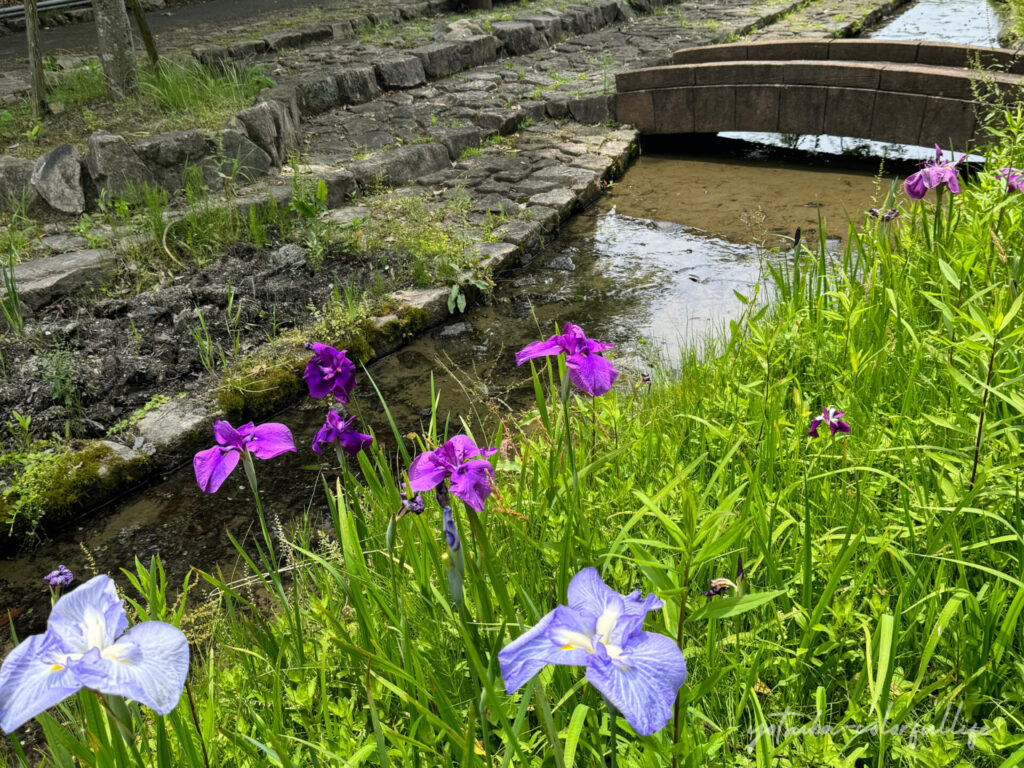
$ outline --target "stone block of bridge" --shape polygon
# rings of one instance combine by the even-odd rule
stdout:
[[[693,132],[702,133],[735,130],[736,86],[723,85],[725,86],[713,86],[697,87],[690,89],[693,94]]]
[[[953,70],[942,70],[920,65],[901,65],[897,66],[887,66],[881,69],[878,86],[880,90],[913,94],[937,96],[966,100],[973,100],[972,78],[963,73]]]
[[[918,144],[926,108],[928,97],[913,94],[879,91],[875,97],[870,130],[865,135],[874,140],[899,144]]]
[[[657,132],[653,94],[654,92],[647,90],[640,90],[636,91],[620,91],[616,98],[616,120],[621,123],[634,125],[641,133],[648,134]]]
[[[704,64],[679,68],[691,70],[694,77],[693,84],[698,86],[713,85],[757,84],[764,83],[772,84],[782,82],[785,65],[780,62],[753,62],[722,63]]]
[[[854,89],[838,87],[827,88],[827,95],[823,133],[840,136],[869,137],[874,108],[876,91],[867,89]]]
[[[918,41],[896,41],[844,39],[829,40],[828,47],[828,56],[830,60],[906,63],[916,63],[919,45]]]
[[[675,133],[688,133],[696,131],[695,124],[694,110],[695,100],[694,89],[690,88],[683,89],[666,89],[652,92],[654,120],[656,132],[660,134]]]
[[[824,133],[825,115],[828,89],[824,87],[788,85],[781,90],[779,108],[778,131],[783,133],[804,134],[811,134],[815,135]]]
[[[806,85],[816,85],[834,87],[870,89],[878,89],[880,73],[878,67],[866,63],[850,62],[839,63],[807,61],[783,64],[782,81],[787,84]]]
[[[618,92],[692,86],[695,81],[694,67],[685,66],[669,66],[641,69],[622,72],[616,75],[616,88]]]
[[[735,85],[734,130],[741,131],[763,131],[774,132],[778,130],[780,98],[785,86]]]
[[[977,126],[973,103],[964,101],[931,96],[927,98],[925,110],[918,142],[921,146],[929,146],[936,143],[942,146],[963,149],[974,139]]]
[[[748,46],[745,42],[719,45],[695,47],[676,51],[673,55],[673,64],[679,65],[683,64],[706,63],[729,61],[742,61],[747,59],[747,50]]]

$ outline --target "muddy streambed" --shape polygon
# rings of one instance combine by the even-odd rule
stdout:
[[[616,343],[614,358],[629,380],[677,362],[680,348],[708,339],[741,311],[734,291],[746,294],[763,278],[764,260],[788,253],[794,229],[802,227],[806,237],[815,239],[820,215],[833,245],[847,234],[847,211],[856,220],[886,197],[892,174],[906,174],[908,166],[890,168],[880,177],[878,160],[821,157],[724,140],[697,145],[687,139],[665,156],[665,145],[650,148],[596,206],[573,219],[560,236],[526,266],[507,275],[496,288],[491,302],[458,316],[369,368],[403,433],[421,430],[429,414],[431,374],[441,398],[440,419],[463,420],[482,435],[490,432],[498,416],[511,416],[529,405],[528,373],[514,366],[514,352],[530,341],[551,334],[556,323],[576,321],[592,336]],[[90,558],[99,570],[114,573],[159,553],[174,584],[193,566],[230,573],[238,564],[226,532],[242,537],[253,530],[253,508],[242,472],[238,472],[212,497],[198,491],[190,467],[184,467],[142,492],[113,504],[30,551],[0,562],[0,613],[14,609],[19,635],[38,627],[47,609],[41,576],[62,562],[83,578],[91,573]],[[324,404],[306,400],[275,418],[292,427],[300,453],[258,464],[267,511],[287,523],[309,512],[314,524],[327,516],[317,476],[320,469],[308,446],[324,415]],[[353,407],[367,418],[385,447],[394,452],[394,442],[372,387],[361,375]]]

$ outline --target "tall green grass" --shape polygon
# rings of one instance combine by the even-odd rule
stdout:
[[[288,536],[275,525],[241,583],[206,574],[218,598],[182,620],[198,641],[191,702],[179,704],[179,728],[137,713],[133,728],[145,765],[205,765],[230,766],[603,766],[614,752],[618,766],[1014,766],[1024,764],[1024,530],[1020,495],[1022,387],[1021,194],[1008,194],[994,169],[1024,164],[1024,118],[1015,113],[962,194],[935,205],[911,203],[895,223],[856,222],[841,253],[806,247],[775,267],[775,303],[749,307],[712,356],[689,354],[677,371],[661,373],[650,388],[632,383],[590,403],[574,397],[563,412],[557,366],[535,372],[536,408],[489,436],[500,447],[496,491],[482,514],[456,510],[466,554],[465,607],[457,611],[448,594],[439,508],[431,498],[423,515],[392,519],[400,505],[395,468],[407,466],[412,451],[397,428],[351,470],[323,482],[332,517]],[[674,721],[654,736],[639,738],[620,720],[616,739],[598,695],[576,669],[548,667],[514,697],[505,695],[495,656],[501,647],[561,601],[572,574],[593,564],[615,588],[653,590],[666,604],[646,628],[678,638],[690,668]],[[833,404],[845,411],[851,435],[810,439],[810,417]],[[745,563],[747,594],[708,599],[702,595],[712,577],[733,575],[738,554]],[[81,737],[81,713],[68,707],[62,732],[48,719],[50,742]],[[431,428],[414,442],[417,450],[444,439]]]

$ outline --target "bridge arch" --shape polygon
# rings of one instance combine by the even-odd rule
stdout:
[[[1024,93],[1024,62],[1010,50],[912,42],[864,40],[797,40],[754,44],[741,43],[680,50],[674,54],[672,65],[629,71],[617,74],[616,114],[620,122],[633,124],[645,135],[746,131],[839,135],[888,142],[929,146],[936,143],[961,149],[980,138],[974,109],[976,88],[984,81],[993,83],[1015,100]],[[970,66],[975,63],[994,68],[983,72]]]

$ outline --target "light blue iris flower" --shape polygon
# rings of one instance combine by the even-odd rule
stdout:
[[[129,629],[124,607],[110,578],[101,574],[61,597],[54,605],[44,634],[31,636],[14,648],[0,667],[0,729],[9,733],[47,709],[84,688],[137,701],[162,714],[169,714],[178,703],[188,670],[189,652],[187,640],[181,631],[171,625],[156,621],[143,622]]]
[[[540,622],[500,652],[499,661],[507,692],[511,694],[527,682],[547,664],[585,666],[587,679],[625,718],[639,735],[649,735],[663,728],[671,716],[673,703],[686,675],[686,665],[681,650],[670,637],[642,630],[646,613],[663,608],[663,602],[652,594],[641,600],[639,590],[624,596],[611,589],[603,582],[595,568],[587,568],[575,575],[568,588],[568,606],[559,606],[542,618]]]

